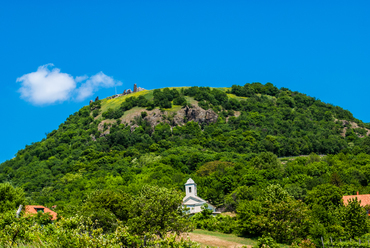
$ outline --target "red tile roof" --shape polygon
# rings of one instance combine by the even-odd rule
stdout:
[[[352,199],[357,198],[358,201],[361,201],[360,205],[363,207],[367,205],[370,205],[370,194],[365,194],[363,195],[355,195],[343,196],[342,198],[345,206],[346,205],[347,205],[349,200]]]
[[[52,220],[56,220],[57,218],[57,213],[53,211],[46,207],[39,205],[26,205],[25,208],[25,213],[28,214],[37,214],[37,209],[43,209],[44,213],[48,213],[52,216]]]

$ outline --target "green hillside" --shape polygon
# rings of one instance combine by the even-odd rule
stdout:
[[[197,228],[231,233],[238,229],[239,234],[256,237],[268,233],[280,242],[290,243],[297,238],[328,236],[339,237],[353,237],[345,223],[345,208],[340,202],[341,196],[357,192],[370,194],[370,136],[370,125],[355,118],[350,112],[301,93],[284,88],[279,89],[271,84],[252,83],[241,86],[234,85],[230,88],[184,87],[142,91],[119,97],[94,102],[71,115],[55,130],[49,133],[46,138],[19,151],[14,159],[8,160],[0,165],[0,183],[10,182],[14,186],[24,188],[28,204],[57,205],[57,209],[66,216],[74,215],[89,200],[91,195],[106,190],[132,195],[137,195],[144,185],[154,185],[183,192],[183,184],[190,176],[198,185],[198,195],[224,211],[237,212],[237,217],[218,217],[217,223],[205,222],[200,216],[197,220]],[[273,221],[268,217],[292,206],[300,209],[301,222],[296,222],[292,216],[288,217],[293,231],[283,229],[276,233],[262,221]],[[285,197],[277,201],[264,202],[268,198],[260,198],[275,190]],[[275,226],[283,220],[276,219]],[[279,159],[290,156],[294,159]]]

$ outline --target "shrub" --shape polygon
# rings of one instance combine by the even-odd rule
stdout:
[[[254,247],[256,248],[280,248],[280,247],[277,243],[272,237],[268,236],[264,236],[260,238],[259,238],[257,242],[257,246]]]

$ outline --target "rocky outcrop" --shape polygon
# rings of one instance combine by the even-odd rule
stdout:
[[[105,98],[109,100],[110,99],[112,99],[123,96],[133,93],[145,90],[144,88],[138,87],[137,88],[137,84],[134,84],[134,88],[133,92],[131,89],[125,89],[122,94],[118,94]]]
[[[355,129],[360,128],[366,130],[366,136],[369,136],[370,134],[370,130],[366,128],[361,128],[363,127],[358,126],[358,124],[354,122],[345,120],[341,120],[335,119],[334,122],[340,122],[342,124],[343,128],[341,134],[342,137],[345,137],[348,126],[350,126],[350,128]],[[365,136],[358,134],[357,133],[358,137],[362,138]]]
[[[135,124],[131,126],[130,129],[131,132],[135,131],[136,128],[139,127],[137,124]]]
[[[174,126],[178,125],[181,126],[185,124],[189,121],[193,121],[195,122],[208,124],[217,122],[218,116],[212,109],[205,110],[197,106],[190,108],[186,106],[186,107],[176,112],[168,112],[166,111],[162,112],[158,109],[151,111],[145,111],[149,114],[143,119],[149,122],[152,127],[155,127],[158,123],[162,122],[170,124],[170,126]]]
[[[112,99],[122,96],[122,94],[116,94],[118,95],[114,95],[106,98],[107,99]]]
[[[115,120],[104,120],[98,124],[98,131],[100,131],[101,132],[100,137],[108,135],[110,132],[110,127],[111,127],[114,122],[115,124]]]
[[[186,120],[189,121],[194,121],[200,123],[205,123],[207,124],[214,123],[217,121],[218,115],[211,109],[205,110],[199,107],[195,107],[189,108],[187,105],[186,107],[180,110],[179,112],[185,111],[184,112],[185,117],[186,115]]]
[[[125,115],[121,118],[121,123],[130,125],[130,131],[132,132],[139,126],[135,123],[135,119],[140,117],[142,112],[147,112],[147,116],[144,118],[153,128],[160,123],[168,123],[171,127],[177,126],[181,126],[185,124],[189,121],[208,124],[217,122],[218,116],[212,109],[205,110],[197,106],[187,107],[183,108],[176,112],[162,111],[158,109],[150,110],[152,111],[144,110],[138,112]],[[108,135],[110,131],[110,127],[117,121],[115,120],[104,120],[98,125],[98,129],[101,133],[100,137]]]

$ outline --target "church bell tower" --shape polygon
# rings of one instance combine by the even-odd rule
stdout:
[[[190,177],[185,184],[186,197],[189,196],[197,196],[197,185]]]

